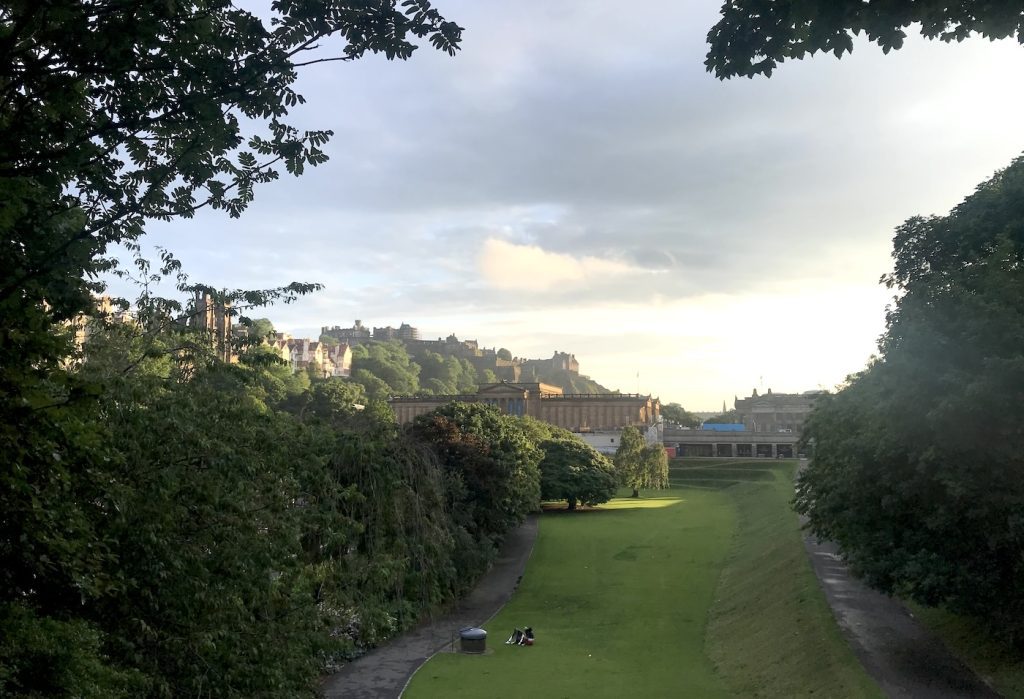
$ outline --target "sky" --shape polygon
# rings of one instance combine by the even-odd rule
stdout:
[[[327,164],[258,188],[255,201],[238,221],[207,211],[191,220],[151,224],[143,244],[171,249],[194,281],[223,288],[266,288],[298,281],[323,283],[326,289],[293,304],[265,309],[278,330],[315,338],[323,325],[414,325],[427,339],[452,334],[530,358],[574,352],[583,373],[612,389],[648,393],[695,410],[714,411],[755,389],[789,392],[834,388],[872,356],[892,294],[877,282],[889,270],[892,230],[911,215],[943,214],[1024,150],[1024,47],[974,38],[953,46],[914,37],[890,56],[862,40],[840,61],[828,54],[782,64],[772,78],[717,80],[703,70],[706,31],[717,21],[720,2],[569,0],[436,0],[436,9],[465,28],[462,50],[453,58],[424,46],[406,63],[375,58],[305,67],[297,86],[308,102],[289,117],[296,127],[333,129]]]

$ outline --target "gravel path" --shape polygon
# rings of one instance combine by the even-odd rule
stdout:
[[[999,695],[986,685],[968,668],[952,655],[938,637],[916,620],[905,606],[895,599],[872,590],[852,576],[838,554],[835,543],[820,542],[808,535],[804,540],[812,565],[843,634],[869,674],[890,699],[998,699]]]
[[[495,615],[512,596],[524,571],[538,534],[538,517],[532,514],[523,525],[508,535],[496,562],[467,597],[450,613],[421,625],[347,665],[324,681],[323,692],[326,699],[392,699],[399,697],[415,671],[434,654],[457,642],[459,629],[469,626],[480,626]],[[491,643],[502,642],[493,633],[487,640]]]

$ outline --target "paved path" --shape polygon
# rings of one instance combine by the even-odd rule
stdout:
[[[999,695],[981,681],[972,671],[951,655],[943,643],[930,631],[915,620],[904,605],[892,598],[870,589],[851,575],[832,542],[818,542],[813,536],[805,536],[804,542],[814,569],[841,630],[868,673],[890,699],[998,699]]]
[[[421,625],[347,665],[337,673],[325,679],[323,686],[324,696],[328,699],[393,699],[399,697],[414,672],[431,656],[457,640],[457,631],[462,627],[483,625],[500,610],[511,597],[524,571],[538,533],[538,517],[532,514],[523,525],[509,535],[493,567],[484,575],[471,593],[450,613]],[[501,634],[492,628],[487,642],[498,644]]]

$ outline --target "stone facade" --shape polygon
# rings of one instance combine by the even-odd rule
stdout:
[[[811,410],[814,402],[820,392],[812,391],[799,394],[773,394],[770,388],[765,395],[759,396],[755,388],[749,398],[736,399],[734,403],[735,409],[740,413],[745,430],[751,432],[769,433],[790,432],[798,434]]]
[[[188,326],[207,332],[217,357],[221,360],[229,363],[237,360],[232,351],[232,314],[230,305],[216,300],[212,295],[201,290],[196,290],[194,297],[194,308],[188,318]]]
[[[363,325],[361,320],[356,319],[352,328],[342,328],[339,326],[323,326],[320,333],[349,344],[349,345],[366,343],[372,339],[372,333],[371,329]]]
[[[568,353],[556,351],[550,359],[533,359],[521,360],[521,364],[523,368],[534,368],[538,373],[547,372],[556,372],[563,371],[575,374],[579,374],[579,364],[574,355]]]
[[[629,425],[648,427],[660,419],[660,403],[658,399],[636,394],[564,394],[561,388],[541,383],[514,383],[504,382],[481,385],[476,394],[444,396],[391,398],[390,404],[400,425],[410,422],[416,417],[452,401],[484,403],[494,405],[507,414],[519,416],[528,415],[542,421],[576,432],[585,432],[601,430],[618,430]]]

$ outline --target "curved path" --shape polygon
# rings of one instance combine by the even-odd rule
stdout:
[[[532,514],[524,524],[509,534],[493,566],[479,581],[473,591],[448,614],[426,622],[352,662],[324,680],[323,695],[329,699],[392,699],[400,696],[413,673],[434,654],[457,641],[459,629],[483,624],[497,613],[512,596],[524,571],[538,534],[538,516]],[[497,642],[496,637],[488,640]]]
[[[868,673],[890,699],[998,699],[1000,695],[987,686],[968,668],[952,655],[937,636],[918,622],[899,601],[871,589],[851,575],[832,542],[820,542],[811,536],[805,536],[804,541],[812,565],[842,633]]]

